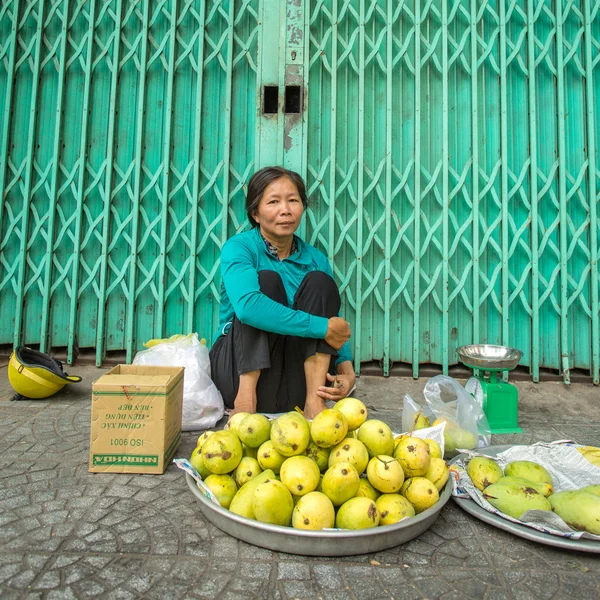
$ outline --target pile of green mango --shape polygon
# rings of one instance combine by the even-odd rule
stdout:
[[[592,485],[576,490],[554,492],[552,477],[544,467],[532,461],[515,461],[508,464],[503,471],[499,464],[493,459],[485,457],[474,457],[468,463],[467,472],[475,487],[483,492],[483,497],[499,511],[519,520],[526,511],[535,509],[553,511],[559,516],[573,529],[600,535],[600,484]]]
[[[368,419],[368,409],[362,401],[349,397],[336,402],[335,408],[324,409],[311,422],[295,411],[285,413],[271,421],[265,415],[241,412],[233,414],[222,431],[207,431],[201,434],[189,461],[221,506],[236,515],[264,523],[306,530],[341,529],[362,529],[395,524],[406,518],[412,518],[436,504],[449,478],[449,470],[442,456],[442,450],[436,441],[402,434],[395,437],[390,427],[379,419]]]

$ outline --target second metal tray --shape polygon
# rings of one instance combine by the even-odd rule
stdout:
[[[546,533],[525,525],[520,525],[488,511],[481,507],[474,501],[469,498],[452,497],[456,504],[468,513],[484,522],[525,539],[560,548],[600,554],[600,543],[593,540],[584,539],[576,540]],[[509,445],[499,445],[486,448],[478,449],[478,453],[487,455],[492,457],[509,448]],[[460,459],[466,458],[466,454],[461,454],[449,461],[450,466]]]

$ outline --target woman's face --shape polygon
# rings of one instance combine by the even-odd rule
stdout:
[[[304,208],[296,186],[286,177],[281,177],[270,184],[266,187],[253,216],[258,225],[263,236],[271,242],[290,240],[300,224]]]

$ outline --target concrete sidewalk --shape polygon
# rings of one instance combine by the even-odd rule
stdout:
[[[256,598],[289,600],[297,598],[349,599],[455,599],[600,598],[600,561],[598,555],[564,550],[528,541],[485,524],[465,513],[450,500],[433,526],[416,540],[378,554],[341,558],[302,557],[266,550],[235,540],[204,520],[179,470],[171,465],[164,475],[113,475],[88,473],[91,383],[105,370],[84,366],[67,369],[84,380],[49,400],[12,402],[5,366],[0,372],[0,598],[154,598],[164,600],[171,598]],[[492,443],[526,443],[567,439],[600,447],[600,389],[591,385],[517,382],[520,393],[520,421],[524,434],[494,437]],[[425,379],[385,378],[362,376],[355,394],[367,404],[371,417],[384,419],[396,430],[400,429],[402,398],[406,392],[421,402]],[[195,445],[197,434],[185,433],[177,455],[188,457]]]

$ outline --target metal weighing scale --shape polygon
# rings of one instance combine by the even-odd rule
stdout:
[[[522,356],[522,352],[516,349],[498,345],[478,344],[459,346],[457,352],[462,363],[480,373],[470,378],[465,384],[465,388],[482,406],[490,427],[492,434],[522,433],[522,429],[518,427],[518,391],[515,386],[502,380],[502,377],[498,378],[498,373],[514,369],[518,364]],[[486,371],[490,376],[485,376]]]

